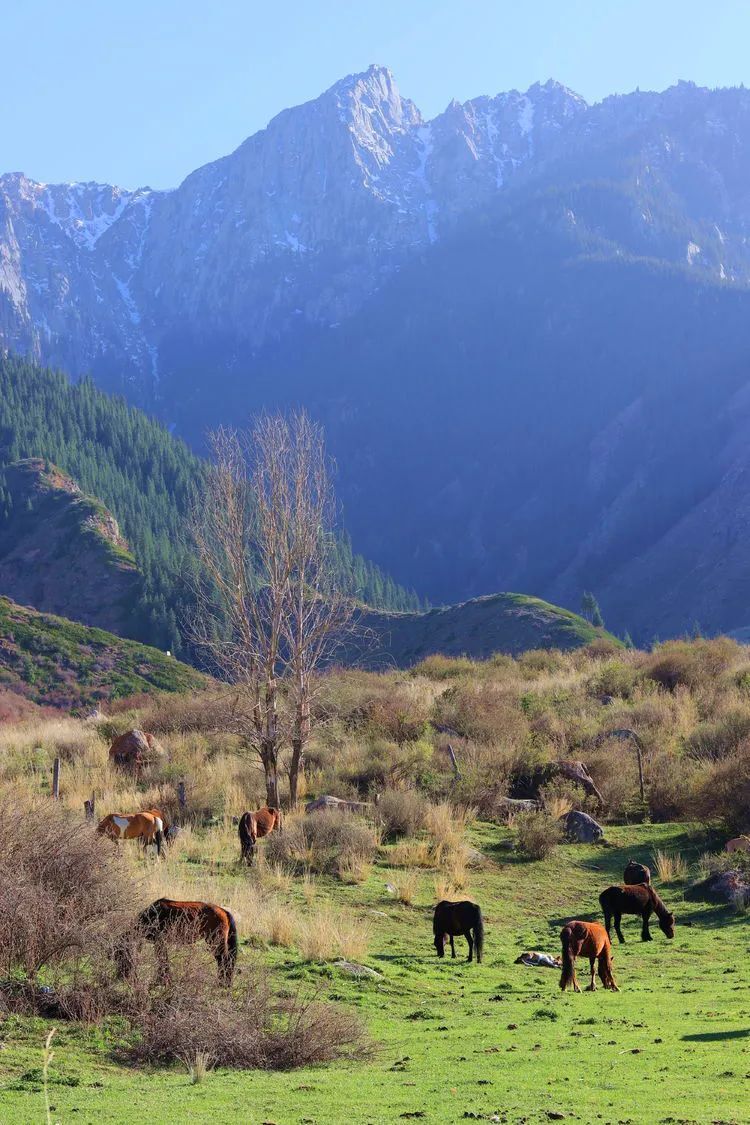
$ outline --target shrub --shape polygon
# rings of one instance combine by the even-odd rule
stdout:
[[[750,712],[739,710],[734,710],[716,721],[701,723],[689,737],[685,739],[685,752],[692,758],[699,760],[717,761],[734,752],[744,740],[750,736]]]
[[[738,834],[750,831],[750,740],[743,743],[734,754],[716,763],[706,764],[696,782],[692,804],[695,817],[705,823],[720,821],[727,832]]]
[[[19,968],[32,977],[42,968],[68,959],[78,963],[97,950],[110,948],[131,921],[138,904],[137,888],[129,877],[123,860],[108,841],[96,836],[92,827],[51,802],[27,803],[6,796],[0,806],[0,973],[7,975]]]
[[[362,1057],[370,1051],[361,1021],[350,1010],[300,997],[279,1001],[273,999],[267,986],[255,975],[245,975],[241,987],[232,991],[218,989],[200,961],[186,952],[172,967],[173,987],[166,991],[151,988],[141,995],[132,1017],[139,1034],[136,1043],[119,1051],[131,1062],[154,1064],[194,1059],[200,1055],[223,1067],[284,1070],[330,1061],[344,1055]]]
[[[688,863],[680,853],[670,853],[658,848],[654,853],[652,859],[653,868],[660,880],[664,882],[670,882],[686,878],[688,871]]]
[[[407,692],[402,688],[398,689],[373,701],[367,709],[368,718],[375,732],[393,741],[400,748],[406,743],[419,741],[425,733],[429,714],[429,700],[418,697],[415,691]]]
[[[281,864],[300,872],[308,870],[320,873],[338,873],[355,859],[368,864],[374,858],[377,842],[373,829],[358,818],[348,814],[334,811],[322,811],[287,820],[283,832],[270,835],[266,842],[266,857],[269,864]]]
[[[323,961],[341,957],[350,960],[360,961],[366,956],[370,937],[370,929],[365,923],[351,915],[337,910],[328,904],[324,904],[298,920],[297,945],[304,959],[312,961]]]
[[[380,794],[377,806],[377,819],[382,826],[386,838],[390,839],[400,836],[414,836],[424,825],[428,808],[427,801],[415,790],[398,790],[388,789]]]
[[[476,663],[465,657],[458,657],[452,658],[438,653],[427,657],[411,668],[412,676],[422,676],[433,681],[442,681],[472,676],[476,668]]]
[[[720,637],[712,640],[680,641],[670,641],[656,647],[643,663],[643,675],[657,683],[666,690],[673,692],[679,685],[695,690],[703,683],[713,680],[728,669],[741,651],[737,643],[726,637]]]
[[[515,819],[514,823],[518,848],[531,859],[538,860],[548,857],[555,849],[562,839],[563,831],[560,822],[553,819],[547,812],[541,811],[520,813]]]
[[[607,660],[598,670],[589,683],[590,692],[597,696],[610,696],[625,699],[630,699],[636,682],[636,671],[634,667],[619,660]]]
[[[413,869],[406,868],[391,876],[390,883],[394,887],[396,899],[404,905],[412,905],[418,890],[419,884],[419,877],[417,872]]]

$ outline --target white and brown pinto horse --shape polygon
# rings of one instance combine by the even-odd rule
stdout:
[[[241,861],[251,864],[256,854],[257,840],[266,836],[281,826],[281,815],[279,809],[266,806],[255,812],[248,811],[243,814],[239,822],[239,836],[241,848]]]
[[[164,826],[161,817],[150,812],[129,814],[108,814],[98,825],[97,832],[115,841],[132,839],[142,841],[144,847],[154,843],[156,847],[157,855],[160,856],[164,835]]]

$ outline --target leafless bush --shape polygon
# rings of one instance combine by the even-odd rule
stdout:
[[[719,762],[705,765],[699,778],[696,782],[693,797],[693,811],[696,818],[706,823],[714,821],[721,822],[727,831],[738,833],[750,830],[750,740],[746,740],[736,752]]]
[[[385,836],[390,839],[399,836],[413,836],[424,827],[428,804],[424,797],[414,790],[400,790],[386,789],[380,796],[377,808],[377,817],[383,828]]]
[[[734,709],[713,722],[701,722],[685,741],[685,751],[690,757],[700,761],[717,761],[736,751],[740,744],[750,736],[750,711]]]
[[[544,811],[520,813],[515,819],[514,824],[517,835],[517,847],[530,858],[537,860],[547,858],[555,849],[563,835],[561,824]]]
[[[110,842],[96,835],[92,827],[50,802],[22,803],[6,795],[0,804],[0,971],[4,976],[20,969],[32,978],[42,967],[69,960],[76,962],[103,948],[108,949],[131,920],[137,906],[137,890]]]
[[[172,964],[172,982],[168,989],[153,987],[139,1000],[140,1010],[133,1010],[132,1018],[139,1039],[121,1052],[130,1061],[153,1064],[196,1058],[199,1054],[211,1059],[215,1066],[282,1070],[329,1061],[344,1055],[362,1057],[370,1049],[360,1020],[349,1010],[307,998],[275,1000],[258,974],[246,973],[235,991],[216,990],[214,973],[207,973],[204,962],[191,948]]]
[[[269,835],[266,845],[266,858],[269,863],[278,863],[299,871],[309,870],[319,873],[335,873],[355,859],[365,863],[371,862],[375,853],[377,842],[373,829],[357,817],[344,813],[330,811],[314,813],[288,820],[283,832]]]
[[[729,668],[741,652],[737,643],[725,636],[711,640],[681,641],[671,641],[658,646],[646,658],[643,664],[643,674],[671,692],[681,685],[695,690],[702,684],[715,679]]]

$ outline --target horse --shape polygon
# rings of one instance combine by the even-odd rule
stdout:
[[[249,864],[253,862],[257,840],[266,836],[276,829],[281,829],[281,815],[279,809],[266,806],[255,812],[246,811],[239,820],[239,835],[241,850],[241,861]]]
[[[732,839],[727,842],[725,846],[725,851],[729,853],[739,852],[742,851],[750,853],[750,838],[746,835],[740,835],[740,836]]]
[[[610,939],[604,927],[597,923],[575,921],[568,923],[560,933],[562,948],[562,973],[559,986],[564,992],[571,984],[575,992],[580,992],[575,969],[575,960],[580,955],[588,956],[590,962],[591,980],[585,991],[595,991],[595,961],[598,965],[598,972],[604,988],[619,992],[612,970],[612,960]]]
[[[141,912],[130,935],[118,948],[115,954],[119,977],[127,976],[132,968],[132,955],[130,943],[133,937],[140,937],[154,944],[160,969],[160,975],[164,981],[169,981],[169,966],[166,944],[169,940],[178,943],[192,943],[203,938],[213,953],[217,962],[220,983],[230,987],[237,960],[238,941],[236,924],[233,915],[225,908],[214,904],[198,901],[182,901],[160,898]]]
[[[446,937],[450,942],[452,958],[456,957],[454,942],[454,935],[465,935],[469,948],[468,960],[470,963],[475,949],[478,964],[482,959],[484,936],[483,921],[480,906],[468,900],[457,902],[443,900],[437,904],[434,912],[433,927],[435,948],[439,957],[444,957]]]
[[[629,885],[634,885],[643,884],[650,885],[651,881],[651,872],[649,867],[634,860],[630,860],[624,869],[623,880],[624,884]]]
[[[652,941],[649,926],[649,919],[652,913],[656,913],[662,931],[670,940],[674,937],[675,915],[669,911],[652,886],[643,884],[636,885],[612,885],[600,894],[599,900],[603,910],[607,935],[611,933],[611,925],[613,916],[616,933],[621,944],[625,941],[620,925],[622,914],[633,914],[640,915],[642,919],[641,941]]]
[[[130,814],[107,814],[96,828],[97,833],[104,835],[113,840],[118,841],[122,839],[140,839],[143,843],[144,847],[152,843],[156,845],[157,855],[160,856],[164,835],[163,823],[160,817],[151,812]]]

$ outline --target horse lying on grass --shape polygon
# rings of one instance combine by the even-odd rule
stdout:
[[[589,923],[575,920],[567,924],[561,931],[562,957],[562,973],[559,987],[564,991],[571,985],[576,993],[581,991],[576,976],[575,961],[578,956],[588,956],[590,963],[591,979],[586,991],[595,991],[595,963],[597,963],[600,978],[605,988],[614,991],[619,991],[612,970],[611,944],[605,928],[597,923]]]
[[[611,926],[613,918],[618,939],[622,944],[625,940],[620,927],[622,914],[633,914],[640,915],[642,920],[641,941],[653,941],[649,928],[649,919],[652,913],[656,913],[661,930],[670,939],[674,937],[675,916],[668,909],[652,886],[640,884],[629,886],[611,886],[600,894],[599,900],[603,910],[607,934],[611,934]]]
[[[280,828],[281,822],[281,817],[279,809],[266,806],[255,812],[246,811],[239,820],[239,835],[241,850],[241,861],[249,864],[253,862],[258,839],[265,837],[275,830]]]
[[[434,942],[438,957],[444,957],[446,937],[450,942],[452,958],[456,957],[454,942],[454,935],[465,935],[469,948],[468,961],[471,962],[474,950],[476,950],[476,961],[481,963],[484,938],[483,920],[480,908],[477,904],[466,900],[458,902],[443,900],[436,906],[433,920]]]
[[[163,821],[160,817],[151,812],[130,814],[109,814],[97,825],[97,832],[113,840],[130,839],[142,840],[144,847],[154,843],[159,857],[164,838]]]
[[[221,984],[231,986],[237,959],[238,942],[236,921],[227,909],[214,904],[198,901],[182,901],[159,898],[140,914],[132,931],[117,950],[115,956],[119,977],[128,976],[133,967],[132,941],[140,937],[154,944],[161,980],[167,983],[170,979],[167,943],[188,944],[204,939],[215,956]]]

